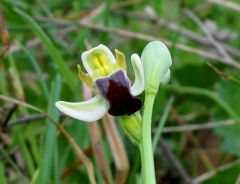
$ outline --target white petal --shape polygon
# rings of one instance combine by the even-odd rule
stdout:
[[[115,57],[114,56],[110,50],[105,45],[101,44],[87,51],[83,52],[81,58],[84,66],[88,74],[91,76],[93,72],[92,68],[90,67],[87,61],[87,57],[90,55],[91,55],[92,52],[97,51],[101,51],[106,54],[110,62],[115,63],[116,63]]]
[[[140,57],[136,54],[132,54],[131,59],[131,61],[133,68],[135,76],[135,80],[131,88],[131,94],[134,96],[136,96],[140,94],[144,91],[144,71],[142,63]]]
[[[169,68],[165,74],[164,74],[162,79],[161,80],[161,84],[165,85],[166,84],[169,82],[171,74],[170,70]]]
[[[56,107],[63,113],[74,118],[82,121],[91,122],[96,121],[103,117],[104,115],[107,111],[109,107],[108,103],[99,95],[96,96],[86,101],[82,102],[74,103],[62,101],[59,101],[55,103]]]

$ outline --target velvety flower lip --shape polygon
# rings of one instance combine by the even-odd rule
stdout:
[[[131,86],[130,81],[127,76],[125,56],[121,51],[115,50],[116,54],[116,59],[110,50],[104,45],[101,44],[89,50],[82,53],[82,59],[83,65],[87,72],[87,74],[81,70],[80,65],[78,65],[79,72],[79,76],[89,87],[96,88],[99,93],[91,99],[84,102],[78,102],[76,103],[61,101],[56,102],[56,106],[61,112],[74,118],[80,120],[88,122],[92,122],[100,119],[107,112],[115,116],[130,115],[137,111],[141,108],[142,104],[141,100],[135,97],[143,92],[144,90],[145,83],[143,67],[140,57],[136,54],[132,54],[131,59],[132,64],[135,77],[135,80]]]
[[[104,78],[97,79],[95,83],[96,86],[102,96],[109,102],[110,106],[109,111],[108,109],[109,114],[113,115],[114,116],[130,115],[137,111],[141,108],[142,104],[141,100],[133,96],[130,92],[130,83],[124,72],[120,69],[109,76]]]

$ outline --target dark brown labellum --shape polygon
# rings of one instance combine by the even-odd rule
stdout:
[[[142,104],[141,100],[139,98],[133,97],[131,93],[130,92],[130,85],[129,81],[126,76],[122,70],[119,70],[107,77],[103,78],[97,79],[95,83],[97,88],[102,96],[108,101],[110,105],[109,114],[114,115],[112,116],[130,115],[137,111],[141,108]]]

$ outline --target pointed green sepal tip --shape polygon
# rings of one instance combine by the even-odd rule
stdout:
[[[87,74],[83,72],[80,65],[78,64],[77,66],[79,77],[85,84],[87,84],[88,87],[92,88],[93,84],[91,77]]]
[[[117,63],[123,70],[127,71],[126,60],[124,53],[123,53],[120,51],[116,49],[115,48],[116,58]]]
[[[145,92],[147,93],[151,93],[156,94],[160,85],[161,84],[165,84],[169,81],[170,77],[170,71],[169,69],[172,64],[172,59],[169,51],[165,44],[159,41],[154,41],[147,44],[142,53],[141,57],[142,63],[143,61],[145,80]]]

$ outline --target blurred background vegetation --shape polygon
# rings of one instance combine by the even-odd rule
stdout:
[[[129,77],[134,78],[130,64],[130,57],[133,52],[140,55],[145,45],[151,40],[160,40],[166,43],[172,55],[173,63],[171,69],[172,77],[169,85],[160,89],[155,104],[153,116],[153,138],[156,144],[156,148],[154,154],[157,179],[158,183],[180,183],[229,184],[236,183],[240,173],[240,126],[239,122],[240,116],[240,62],[240,4],[239,0],[232,1],[214,0],[195,1],[187,0],[125,0],[121,1],[113,0],[100,1],[96,0],[1,0],[0,5],[0,146],[0,184],[13,183],[90,183],[89,177],[94,176],[96,183],[141,183],[139,152],[125,136],[119,124],[119,118],[113,119],[108,116],[98,123],[87,124],[62,115],[55,108],[54,103],[59,100],[74,101],[82,101],[89,93],[82,85],[77,73],[76,65],[81,63],[81,53],[86,50],[101,43],[107,45],[112,51],[116,48],[126,54]],[[165,122],[165,126],[161,137],[155,133]],[[53,123],[57,123],[64,128],[59,130]]]

